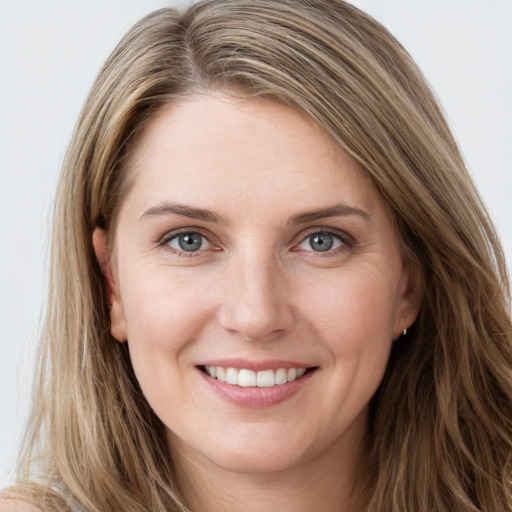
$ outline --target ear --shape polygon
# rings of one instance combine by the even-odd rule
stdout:
[[[396,316],[393,331],[393,339],[397,339],[402,332],[413,324],[419,313],[421,306],[425,287],[424,274],[419,266],[411,262],[406,262],[402,271],[397,300]]]
[[[114,338],[121,342],[126,341],[126,326],[124,310],[118,288],[113,275],[107,241],[107,236],[105,230],[99,228],[95,228],[92,239],[94,251],[104,277],[108,307],[110,312],[111,324],[111,333]]]

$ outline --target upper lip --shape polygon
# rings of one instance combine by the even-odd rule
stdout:
[[[239,358],[235,358],[233,359],[228,359],[210,360],[202,362],[197,366],[213,366],[226,368],[245,369],[249,369],[255,371],[260,371],[283,368],[312,368],[316,365],[313,365],[302,362],[287,360],[275,359],[258,361],[254,360]]]

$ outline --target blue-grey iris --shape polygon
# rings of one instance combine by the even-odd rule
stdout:
[[[183,251],[191,252],[196,251],[200,249],[202,244],[202,236],[197,233],[187,233],[179,236],[178,239],[178,243],[180,247]]]
[[[318,252],[323,252],[327,251],[331,249],[334,243],[334,238],[330,233],[326,232],[321,232],[313,234],[309,237],[309,241],[312,249]]]

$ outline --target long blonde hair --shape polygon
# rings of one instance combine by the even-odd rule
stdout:
[[[345,151],[352,156],[389,204],[406,258],[423,270],[426,288],[421,314],[409,334],[395,344],[385,379],[371,402],[370,447],[362,473],[367,477],[364,498],[369,512],[436,510],[441,512],[512,511],[512,335],[509,288],[503,255],[491,224],[441,112],[425,80],[405,50],[378,22],[341,0],[205,0],[181,12],[170,8],[151,13],[131,29],[102,68],[82,111],[64,163],[55,208],[47,321],[42,339],[30,423],[20,464],[19,483],[8,491],[49,511],[64,510],[154,512],[187,510],[176,490],[162,427],[140,391],[125,347],[110,336],[110,322],[101,272],[93,254],[92,231],[99,224],[113,236],[119,205],[132,184],[124,164],[139,134],[163,105],[200,90],[231,90],[251,96],[267,96],[306,113]]]

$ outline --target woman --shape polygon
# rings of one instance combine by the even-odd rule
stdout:
[[[507,275],[499,243],[434,98],[409,56],[390,34],[372,19],[342,1],[206,0],[181,13],[168,8],[149,15],[129,32],[104,66],[88,98],[67,155],[57,195],[49,308],[30,423],[17,486],[6,491],[0,510],[38,510],[133,511],[301,510],[386,511],[391,510],[494,511],[511,509],[512,379],[512,342]]]

